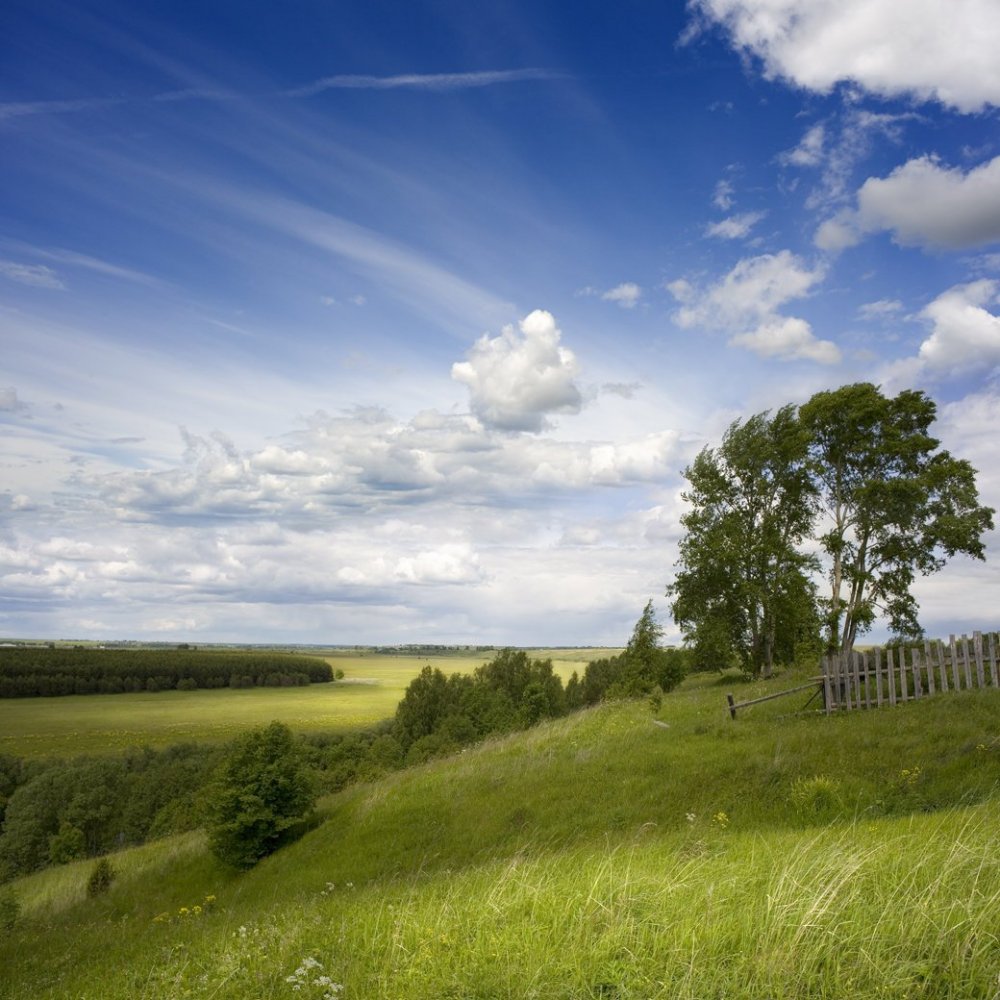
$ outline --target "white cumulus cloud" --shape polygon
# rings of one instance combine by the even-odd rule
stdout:
[[[985,307],[990,304],[996,304],[1000,283],[986,279],[953,287],[939,296],[922,311],[921,316],[932,324],[932,333],[922,344],[919,351],[919,359],[931,369],[950,373],[988,367],[1000,364],[1000,317]]]
[[[958,168],[947,168],[928,156],[909,161],[895,170],[886,178],[869,178],[858,191],[858,210],[861,226],[865,231],[887,230],[892,232],[895,240],[901,244],[940,247],[954,249],[980,246],[1000,240],[1000,156],[966,173]]]
[[[548,414],[580,412],[583,396],[575,382],[578,366],[574,353],[560,343],[561,333],[552,314],[544,310],[535,310],[519,322],[519,333],[511,326],[505,327],[499,336],[492,338],[484,334],[469,351],[467,361],[454,363],[451,370],[452,378],[468,386],[472,411],[484,425],[502,430],[538,432],[546,426]]]
[[[908,95],[923,100],[935,100],[964,112],[975,112],[989,105],[1000,105],[1000,6],[993,0],[908,0],[904,5],[895,0],[692,0],[691,7],[704,18],[724,25],[735,47],[762,60],[768,78],[783,78],[805,89],[826,94],[840,82],[851,82],[878,96],[889,97]]]
[[[840,351],[833,342],[817,339],[805,319],[783,315],[779,311],[785,304],[808,295],[825,274],[822,267],[811,269],[789,251],[785,250],[775,254],[767,254],[741,260],[723,279],[705,289],[698,289],[684,279],[670,283],[667,288],[682,305],[674,315],[675,322],[683,328],[701,327],[724,330],[731,335],[729,343],[749,349],[763,356],[786,360],[805,359],[827,364],[840,360]]]

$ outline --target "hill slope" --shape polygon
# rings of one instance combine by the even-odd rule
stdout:
[[[323,824],[246,875],[233,876],[211,860],[197,835],[149,846],[114,859],[122,873],[106,897],[86,901],[82,888],[91,865],[70,866],[25,879],[16,887],[25,904],[21,923],[0,946],[2,996],[21,997],[456,997],[993,997],[1000,957],[995,914],[1000,896],[1000,860],[995,839],[1000,753],[1000,691],[952,695],[888,711],[837,717],[779,718],[782,702],[763,706],[732,724],[722,709],[723,689],[702,677],[666,698],[656,727],[645,704],[607,705],[330,798],[322,804]]]

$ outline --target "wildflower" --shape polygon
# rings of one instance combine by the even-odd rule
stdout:
[[[693,824],[696,820],[696,815],[692,812],[687,812],[686,815],[686,819],[689,824]]]
[[[719,810],[713,817],[713,823],[720,828],[724,829],[729,826],[730,820],[726,812]]]

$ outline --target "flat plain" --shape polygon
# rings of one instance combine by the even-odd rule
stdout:
[[[392,716],[410,681],[428,664],[448,674],[458,672],[470,673],[492,656],[488,652],[434,656],[353,652],[323,657],[336,669],[344,670],[344,679],[330,684],[317,684],[304,687],[228,689],[9,699],[0,699],[0,753],[29,757],[113,753],[138,745],[160,747],[183,742],[222,742],[247,729],[279,720],[298,732],[360,729]],[[611,655],[619,650],[559,649],[530,651],[532,656],[552,659],[555,670],[565,681],[575,669],[581,673],[591,657]]]

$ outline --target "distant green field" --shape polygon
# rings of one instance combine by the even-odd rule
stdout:
[[[185,741],[225,741],[246,729],[280,720],[299,732],[360,728],[392,716],[409,682],[428,664],[447,673],[470,672],[490,658],[490,654],[436,657],[353,653],[327,657],[333,667],[345,671],[344,681],[304,687],[229,689],[11,699],[0,699],[0,752],[21,756],[66,756],[120,751],[134,745],[164,746]],[[556,671],[566,680],[574,669],[582,672],[591,654],[609,655],[607,650],[546,650],[531,654],[552,657]]]

